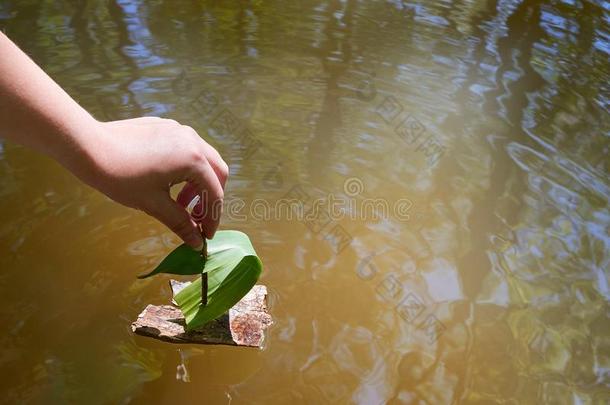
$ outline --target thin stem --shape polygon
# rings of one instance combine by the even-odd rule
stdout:
[[[203,272],[201,278],[201,306],[207,306],[208,283],[208,276],[207,272]],[[208,252],[207,251],[207,241],[203,232],[201,224],[199,224],[199,229],[201,233],[203,240],[203,249],[202,247],[201,255],[207,263]]]
[[[206,273],[202,273],[202,296],[201,305],[206,307],[207,303],[208,283],[208,274]]]

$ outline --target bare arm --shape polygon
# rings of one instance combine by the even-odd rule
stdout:
[[[86,111],[0,31],[0,136],[32,148],[52,157],[85,182],[101,191],[116,201],[130,207],[142,210],[161,221],[191,246],[198,249],[203,243],[196,225],[183,207],[196,195],[203,194],[203,208],[206,214],[202,222],[207,238],[211,238],[218,227],[225,182],[228,175],[228,167],[215,149],[208,144],[191,128],[170,120],[154,117],[147,117],[111,122],[99,122]],[[184,181],[188,182],[176,202],[169,196],[169,186]]]

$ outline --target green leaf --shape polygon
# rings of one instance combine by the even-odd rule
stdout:
[[[188,275],[198,274],[202,273],[206,261],[199,251],[197,252],[187,245],[183,244],[174,249],[154,270],[147,274],[138,276],[141,279],[146,278],[161,273]]]
[[[208,272],[208,285],[207,306],[201,306],[201,278],[199,278],[177,294],[174,299],[182,311],[185,317],[187,330],[192,330],[220,316],[226,312],[247,294],[257,281],[262,271],[262,264],[255,251],[247,235],[237,231],[218,231],[214,238],[208,241],[208,257],[204,265],[200,264],[198,273]],[[170,266],[158,271],[162,264],[147,276],[162,272],[176,274],[192,274],[193,267],[183,271],[178,267]],[[184,259],[192,257],[191,253],[182,253]],[[174,253],[177,249],[166,258],[166,261]],[[188,263],[196,261],[192,258]],[[201,259],[197,253],[190,249],[194,253]]]

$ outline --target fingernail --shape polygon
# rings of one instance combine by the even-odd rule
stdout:
[[[187,238],[186,243],[190,246],[195,250],[200,252],[203,248],[203,240],[200,235],[196,234],[192,234],[191,236]]]

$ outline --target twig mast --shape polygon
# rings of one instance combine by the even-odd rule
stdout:
[[[202,288],[201,293],[201,306],[207,306],[208,282],[208,276],[207,272],[203,272],[201,278],[201,284]],[[198,226],[202,236],[203,241],[203,245],[201,253],[201,255],[206,263],[208,255],[207,248],[207,242],[201,223]]]

